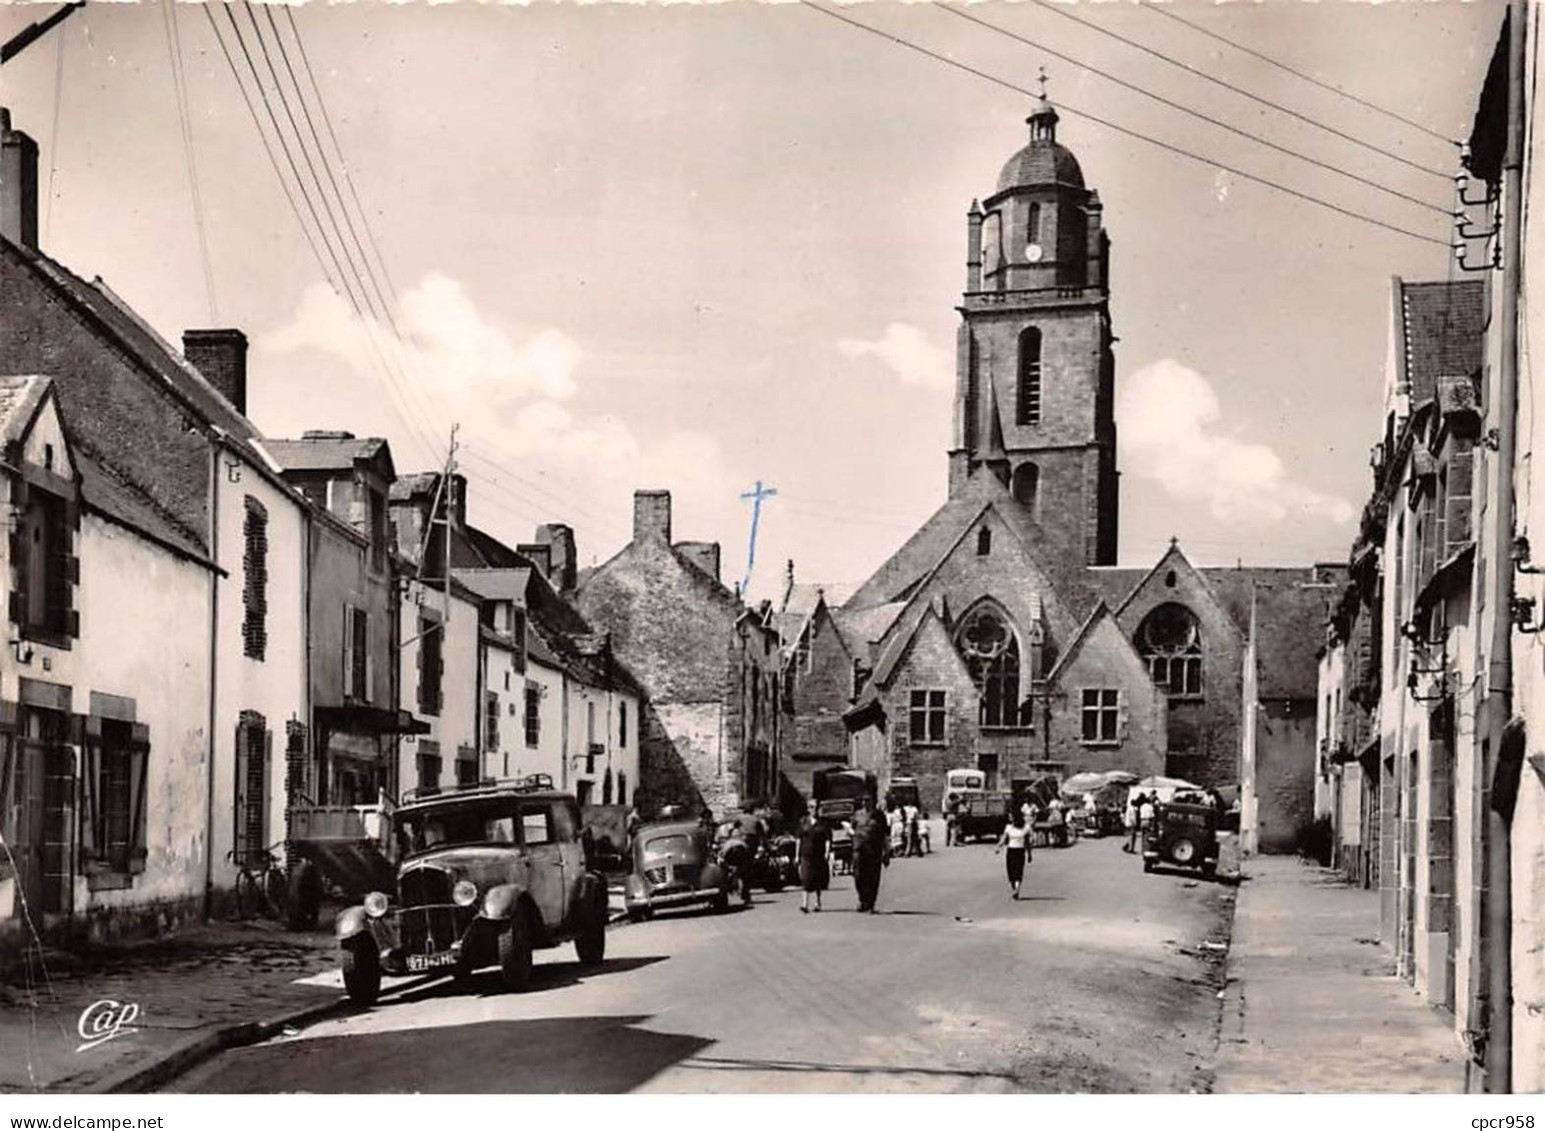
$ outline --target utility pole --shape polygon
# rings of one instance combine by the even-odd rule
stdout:
[[[1485,1062],[1487,1093],[1510,1093],[1512,1081],[1511,816],[1496,809],[1496,784],[1504,732],[1512,717],[1512,609],[1514,594],[1514,479],[1517,431],[1518,335],[1521,247],[1525,38],[1529,12],[1527,0],[1510,0],[1507,81],[1507,132],[1502,174],[1502,286],[1499,298],[1500,348],[1497,408],[1496,495],[1492,502],[1496,514],[1491,551],[1494,590],[1489,594],[1492,628],[1488,660],[1486,740],[1483,745],[1483,787],[1492,793],[1484,812],[1483,863],[1486,894],[1486,955],[1489,1008]]]

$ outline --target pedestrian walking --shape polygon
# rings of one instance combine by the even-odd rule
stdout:
[[[821,893],[829,886],[830,866],[831,832],[827,825],[812,816],[807,816],[799,838],[798,855],[798,867],[803,891],[801,909],[802,913],[809,913],[812,894],[816,913],[821,910]]]
[[[959,844],[959,798],[952,794],[946,802],[945,811],[945,847]]]
[[[854,872],[859,912],[875,912],[882,870],[889,858],[889,831],[886,815],[865,799],[856,815],[854,823]]]
[[[1153,828],[1156,812],[1157,795],[1149,794],[1144,796],[1138,809],[1138,822],[1140,830],[1145,836],[1149,834]]]
[[[1030,842],[1031,831],[1025,822],[1023,811],[1014,811],[999,838],[995,854],[1007,848],[1006,869],[1013,899],[1018,901],[1026,862],[1031,853]]]
[[[1127,853],[1134,853],[1138,831],[1138,815],[1137,811],[1142,795],[1129,798],[1123,814],[1123,820],[1126,836],[1126,841],[1122,850]]]

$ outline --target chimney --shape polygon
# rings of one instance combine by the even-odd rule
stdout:
[[[247,409],[247,358],[248,340],[240,330],[231,328],[216,329],[189,329],[183,333],[183,354],[187,361],[212,385],[245,416]]]
[[[538,526],[535,532],[535,540],[539,544],[547,547],[551,566],[548,578],[560,592],[569,593],[576,587],[577,553],[573,531],[568,525],[560,523],[549,523]]]
[[[721,551],[719,543],[697,542],[682,542],[673,547],[696,566],[716,580],[720,580]]]
[[[633,542],[637,543],[651,538],[661,540],[668,544],[671,538],[671,497],[669,491],[661,490],[635,490],[634,504]]]
[[[38,248],[38,148],[36,142],[24,132],[12,130],[9,110],[0,106],[0,234],[14,242],[34,250]]]
[[[550,545],[527,543],[529,544],[517,544],[516,549],[519,554],[530,560],[534,567],[550,582],[552,581],[552,549]]]

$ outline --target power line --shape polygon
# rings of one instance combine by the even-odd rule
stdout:
[[[186,78],[174,0],[162,0],[161,8],[176,102],[197,238],[199,247],[211,324],[218,325],[220,321],[206,223],[198,178],[192,129],[188,108]]]
[[[352,292],[341,278],[344,273],[305,185],[240,28],[228,6],[225,12],[248,68],[251,80],[264,104],[268,119],[310,215],[322,239],[320,248],[308,225],[271,144],[233,56],[208,5],[203,9],[240,91],[272,167],[305,239],[325,279],[334,292],[343,295],[360,318],[365,336],[388,379],[388,391],[396,402],[397,411],[414,437],[433,456],[437,454],[435,445],[418,432],[410,417],[400,394],[370,330],[370,320],[364,318]],[[329,259],[341,279],[336,282],[328,265]]]
[[[434,459],[438,454],[438,447],[431,438],[437,431],[432,425],[423,431],[423,421],[416,418],[402,386],[383,353],[376,336],[373,316],[367,316],[356,296],[356,289],[369,307],[369,296],[348,255],[347,247],[295,118],[281,80],[251,7],[247,3],[246,12],[272,82],[303,158],[322,199],[323,208],[332,226],[330,240],[328,227],[322,220],[296,164],[287,139],[279,123],[235,19],[228,8],[227,14],[236,33],[298,187],[321,234],[323,242],[343,284],[341,289],[360,322],[362,332],[385,376],[397,403],[400,416],[412,435]],[[333,246],[334,242],[342,249],[347,268],[339,260]],[[348,286],[351,277],[355,286]]]
[[[1395,152],[1387,150],[1327,124],[1313,117],[1262,97],[1155,49],[1075,15],[1049,0],[1032,0],[1036,4],[1056,14],[1186,71],[1209,82],[1364,148],[1417,170],[1447,181],[1451,179],[1451,175],[1413,161]]]
[[[265,5],[265,12],[309,127],[317,150],[363,267],[392,333],[388,340],[400,368],[418,373],[403,345],[406,336],[395,314],[401,302],[352,180],[349,169],[297,24],[288,6],[285,10],[294,42],[322,118],[365,234],[375,254],[374,266],[365,250],[333,172],[332,162],[319,136],[302,88],[270,8]],[[433,399],[425,394],[417,381],[404,380],[417,409],[430,421],[432,433],[439,419],[434,409]],[[389,304],[382,293],[382,281],[392,300]]]
[[[1372,102],[1333,84],[1325,82],[1252,48],[1199,25],[1175,13],[1169,5],[1149,4],[1142,6],[1147,10],[1175,21],[1199,33],[1267,63],[1327,91],[1337,94],[1355,103],[1413,128],[1435,139],[1453,144],[1453,140],[1421,123]]]
[[[1397,198],[1446,216],[1449,211],[1420,198],[1390,187],[1382,183],[1278,143],[1154,92],[1022,35],[976,16],[963,8],[947,4],[933,5],[934,10],[958,17],[1043,52],[1167,106],[1273,150]]]
[[[1448,241],[1428,236],[1333,203],[1261,176],[1192,152],[1074,107],[1066,102],[1060,102],[1062,109],[1119,133],[1145,142],[1175,154],[1279,191],[1337,213],[1425,243],[1448,248]],[[1038,98],[1037,94],[1023,87],[878,28],[860,22],[808,0],[799,0],[808,8],[937,61],[1009,90],[1033,98]]]

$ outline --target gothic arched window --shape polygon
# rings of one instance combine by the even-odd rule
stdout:
[[[977,555],[984,556],[990,555],[991,549],[991,529],[985,526],[978,531],[977,542]]]
[[[1200,698],[1203,694],[1202,649],[1199,626],[1196,617],[1184,606],[1172,602],[1157,606],[1147,615],[1139,626],[1136,637],[1137,650],[1147,663],[1154,682],[1170,697]]]
[[[1038,424],[1041,419],[1042,400],[1041,377],[1041,333],[1037,328],[1031,327],[1024,330],[1019,337],[1018,377],[1016,403],[1016,423],[1021,426]]]
[[[969,673],[979,692],[979,723],[984,728],[1010,728],[1022,725],[1019,699],[1020,677],[1020,653],[1015,633],[1004,616],[995,608],[983,606],[969,614],[962,623],[957,638],[957,646],[965,661]]]

